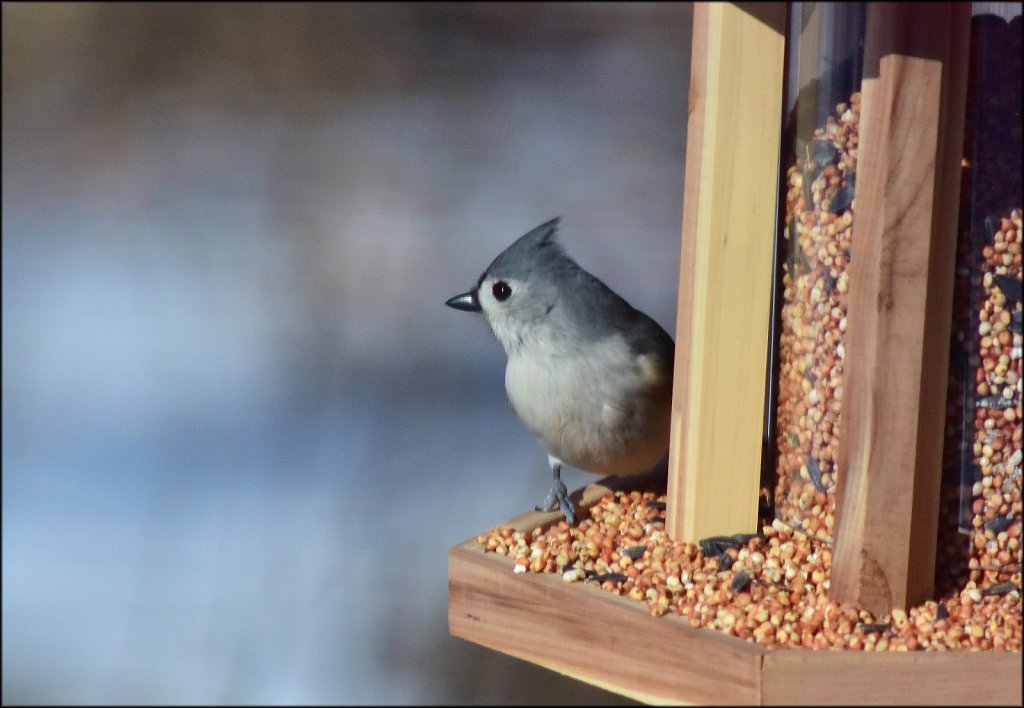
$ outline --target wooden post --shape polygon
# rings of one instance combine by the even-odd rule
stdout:
[[[778,169],[783,87],[785,3],[697,3],[694,14],[689,111],[668,495],[667,532],[675,539],[695,540],[708,535],[754,531],[756,526],[770,310],[772,251],[775,238]]]
[[[837,513],[831,591],[833,599],[853,602],[879,615],[929,599],[933,590],[958,203],[970,25],[970,3],[873,3],[868,6],[856,212],[852,241],[842,429],[838,449]]]

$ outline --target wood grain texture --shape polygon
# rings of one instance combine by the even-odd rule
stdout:
[[[1021,653],[996,651],[976,652],[889,652],[777,650],[766,655],[763,667],[763,702],[767,705],[1014,705],[1021,705]]]
[[[677,324],[667,528],[673,538],[693,541],[708,535],[755,531],[756,522],[770,309],[772,252],[774,242],[784,53],[785,3],[758,3],[755,11],[727,3],[699,3],[695,6]]]
[[[513,574],[511,559],[486,553],[473,541],[454,547],[449,554],[449,626],[452,634],[647,703],[759,704],[762,648],[708,629],[696,629],[677,616],[652,617],[645,605],[578,582],[568,584],[555,574]]]
[[[679,276],[670,445],[667,490],[666,530],[672,538],[685,539],[684,513],[686,490],[693,486],[690,479],[692,473],[686,464],[686,442],[689,432],[687,387],[690,375],[690,358],[688,354],[693,336],[693,274],[696,255],[697,208],[686,208],[688,204],[696,205],[699,198],[703,147],[704,116],[703,103],[706,93],[707,39],[709,4],[701,2],[694,4],[691,49],[691,73],[688,94],[688,116]]]
[[[844,400],[838,455],[837,512],[831,594],[834,599],[852,602],[880,614],[929,599],[933,590],[953,277],[969,29],[969,5],[960,3],[876,3],[868,7],[858,175],[847,317]]]

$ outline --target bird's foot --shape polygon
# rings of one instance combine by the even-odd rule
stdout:
[[[554,484],[542,502],[534,508],[538,511],[551,512],[560,508],[567,523],[571,526],[574,524],[575,516],[575,507],[569,498],[567,489],[564,483],[559,480],[555,480]]]

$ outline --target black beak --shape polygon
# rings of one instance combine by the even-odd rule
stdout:
[[[445,302],[446,305],[455,309],[470,312],[480,312],[481,308],[475,290],[452,297]]]

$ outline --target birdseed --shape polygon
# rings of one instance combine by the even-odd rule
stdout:
[[[609,493],[587,511],[578,527],[570,527],[563,521],[546,528],[519,530],[504,525],[480,535],[475,539],[487,551],[512,558],[518,572],[559,574],[567,584],[586,578],[606,591],[644,603],[652,615],[678,614],[695,627],[705,627],[769,647],[835,648],[882,651],[1021,650],[1021,573],[991,572],[990,585],[1001,585],[999,593],[980,591],[980,584],[972,579],[960,588],[942,582],[933,601],[878,617],[849,603],[834,602],[828,596],[832,556],[830,545],[775,520],[740,545],[706,556],[699,544],[670,541],[662,526],[651,519],[659,512],[648,503],[665,501],[664,495],[635,491]],[[624,551],[642,546],[646,551],[634,560]],[[731,559],[731,567],[724,571],[718,557],[723,553]]]

